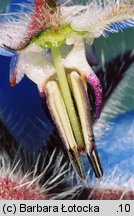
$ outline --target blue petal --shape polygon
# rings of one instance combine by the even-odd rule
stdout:
[[[15,51],[13,51],[5,47],[1,46],[0,47],[0,55],[4,56],[11,57],[15,55]]]

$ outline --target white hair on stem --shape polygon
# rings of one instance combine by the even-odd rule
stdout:
[[[59,17],[60,24],[70,23],[74,30],[86,31],[90,33],[87,35],[87,40],[93,39],[102,36],[100,35],[106,36],[106,32],[116,32],[124,26],[130,26],[130,27],[134,26],[134,8],[133,1],[117,0],[112,1],[108,0],[91,0],[88,4],[84,5],[74,5],[68,6],[70,5],[68,1],[62,4],[57,11],[55,15]],[[34,9],[33,5],[24,4],[20,4],[20,9],[17,13],[0,15],[4,17],[2,24],[1,22],[0,31],[0,44],[4,44],[7,46],[17,48],[20,43],[25,40],[28,36],[27,34],[29,26],[33,18],[30,14],[33,14]],[[36,21],[38,21],[40,25],[42,21],[38,20],[35,16]],[[54,20],[52,17],[51,21],[53,24]],[[27,10],[23,10],[24,7]],[[44,20],[46,19],[44,14]],[[112,24],[115,24],[113,28]]]
[[[104,199],[108,193],[107,199],[115,199],[114,198],[122,199],[126,196],[133,195],[134,193],[133,185],[134,181],[134,177],[129,178],[128,175],[120,174],[119,176],[118,170],[118,166],[112,170],[110,175],[106,170],[104,177],[100,180],[96,180],[96,178],[88,178],[88,182],[87,185],[83,185],[77,178],[75,184],[74,183],[75,174],[70,168],[66,169],[66,161],[63,162],[63,153],[60,152],[57,156],[57,153],[55,149],[50,156],[49,161],[45,156],[42,162],[42,167],[40,164],[40,158],[42,159],[41,152],[35,160],[34,168],[32,171],[28,169],[29,165],[23,164],[23,161],[19,155],[19,149],[14,160],[12,164],[7,154],[3,152],[0,155],[0,199],[43,199],[41,200],[50,199],[74,199],[78,199],[83,190],[89,190],[87,199],[97,198],[98,199]],[[52,171],[52,175],[47,179],[46,177],[49,170]],[[68,186],[60,190],[60,185],[64,184]],[[38,168],[42,169],[40,173],[38,173]],[[47,156],[47,150],[44,155]],[[9,188],[7,189],[6,185],[7,183]],[[19,195],[23,192],[25,195]],[[45,177],[45,181],[41,182]],[[4,192],[6,187],[6,193]],[[21,168],[24,166],[25,169]],[[53,164],[53,159],[55,162]],[[33,154],[33,158],[35,157]],[[56,161],[54,158],[56,157]],[[19,158],[20,160],[16,159]],[[90,169],[89,174],[90,176]]]
[[[131,27],[134,26],[134,7],[133,3],[131,6],[132,1],[128,1],[120,0],[122,1],[117,0],[113,1],[102,1],[92,0],[86,5],[75,5],[67,7],[65,5],[62,9],[63,22],[71,23],[72,27],[77,30],[83,30],[89,32],[89,37],[94,38],[100,37],[102,35],[106,36],[106,31],[109,32],[116,32],[120,29],[122,25],[126,25]],[[116,23],[115,29],[110,25],[115,24]]]
[[[7,154],[2,152],[0,155],[0,199],[43,199],[72,199],[80,194],[81,190],[83,186],[77,179],[74,187],[74,173],[69,165],[68,169],[65,161],[63,164],[63,153],[60,152],[57,156],[56,150],[54,150],[50,157],[49,161],[45,158],[42,162],[42,166],[40,174],[38,172],[41,154],[39,154],[36,160],[33,171],[27,170],[27,165],[25,165],[25,170],[22,169],[23,164],[23,160],[19,159],[17,163],[16,160],[11,164],[9,158]],[[61,190],[60,186],[64,184],[68,186],[63,189]],[[51,170],[52,175],[48,177],[48,171]],[[53,161],[55,156],[57,158],[53,164]],[[45,177],[45,183],[43,180]],[[59,192],[58,190],[59,187]]]
[[[106,172],[105,171],[105,176],[104,174],[103,179],[99,180],[94,178],[89,178],[90,186],[89,191],[87,199],[91,199],[104,200],[104,199],[109,200],[118,200],[129,199],[133,199],[134,197],[134,186],[133,188],[134,182],[134,177],[132,174],[131,178],[128,178],[128,175],[123,173],[119,175],[118,170],[118,164],[112,171],[111,169],[111,174]]]
[[[21,41],[23,41],[27,36],[27,32],[29,24],[31,20],[31,17],[29,13],[21,12],[16,12],[18,13],[8,14],[3,14],[0,16],[4,16],[3,20],[0,27],[0,44],[5,44],[7,46],[17,48]]]

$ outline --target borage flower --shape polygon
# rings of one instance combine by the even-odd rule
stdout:
[[[97,63],[96,58],[92,51],[92,45],[95,39],[102,35],[106,36],[107,32],[115,32],[122,28],[121,24],[131,26],[134,24],[134,8],[133,1],[115,1],[112,3],[105,1],[99,5],[96,1],[91,1],[89,5],[85,6],[70,6],[66,4],[61,5],[55,0],[36,0],[26,13],[15,14],[4,20],[0,27],[0,54],[12,57],[10,67],[10,82],[12,87],[20,82],[25,74],[37,85],[40,93],[46,101],[53,120],[57,128],[65,148],[67,151],[71,162],[81,179],[86,179],[82,164],[80,152],[86,152],[95,174],[98,178],[102,177],[103,173],[101,165],[96,148],[92,125],[93,117],[91,114],[90,95],[87,94],[87,82],[93,88],[95,96],[96,116],[98,118],[101,112],[102,100],[102,90],[101,83],[91,67]]]

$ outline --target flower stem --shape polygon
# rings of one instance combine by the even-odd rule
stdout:
[[[52,53],[55,67],[57,74],[60,87],[61,91],[64,101],[67,111],[70,121],[73,132],[77,143],[79,147],[83,146],[84,142],[81,127],[80,122],[77,115],[72,98],[67,79],[64,67],[62,63],[62,60],[59,47],[53,47],[52,49]]]

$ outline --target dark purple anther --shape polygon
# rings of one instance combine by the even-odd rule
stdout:
[[[99,79],[96,75],[97,74],[92,74],[87,77],[87,81],[90,83],[94,90],[96,101],[95,100],[96,110],[96,117],[99,118],[100,116],[101,111],[102,107],[103,93],[102,87],[101,83]]]

